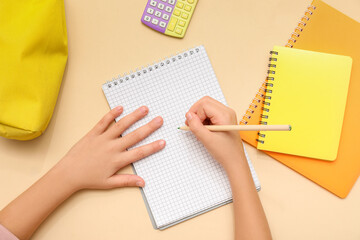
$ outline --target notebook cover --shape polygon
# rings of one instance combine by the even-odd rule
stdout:
[[[261,150],[265,150],[325,160],[335,160],[337,155],[348,91],[352,61],[351,57],[276,46],[273,48],[271,60],[269,66],[269,77],[265,99],[266,105],[266,111],[262,113],[263,124],[276,125],[291,125],[291,131],[260,131],[259,139],[257,148]]]
[[[267,154],[326,189],[341,198],[345,198],[358,178],[360,171],[360,138],[358,137],[360,133],[360,126],[358,122],[360,118],[360,102],[357,97],[360,86],[360,46],[357,40],[360,36],[360,24],[321,1],[316,0],[311,4],[317,8],[310,11],[314,14],[305,14],[308,15],[301,20],[306,23],[306,27],[300,24],[296,34],[293,34],[287,46],[302,49],[351,56],[353,60],[353,64],[350,81],[348,95],[338,153],[336,160],[332,162],[325,161],[285,154],[263,151]],[[265,84],[263,84],[240,124],[258,124],[260,120],[262,95],[264,94]],[[257,132],[241,132],[241,135],[244,140],[253,146],[257,146]]]

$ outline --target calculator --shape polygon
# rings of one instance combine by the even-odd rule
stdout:
[[[148,0],[147,4],[141,19],[142,23],[157,31],[165,34],[171,36],[179,38],[183,38],[188,27],[191,18],[198,0]]]

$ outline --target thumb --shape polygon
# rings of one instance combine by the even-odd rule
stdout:
[[[129,175],[123,174],[116,174],[114,175],[108,179],[108,187],[111,188],[131,187],[144,187],[145,185],[145,181],[140,177],[136,175],[127,174]]]
[[[197,138],[204,144],[207,138],[208,140],[209,136],[210,131],[204,127],[203,123],[202,123],[197,115],[191,112],[188,112],[186,115],[187,122],[188,124],[190,129]]]

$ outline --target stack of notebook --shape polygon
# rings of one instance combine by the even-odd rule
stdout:
[[[355,40],[360,36],[360,24],[319,0],[315,0],[309,8],[285,47],[275,47],[271,52],[268,75],[260,89],[243,118],[240,124],[289,124],[293,127],[291,132],[241,132],[242,137],[245,141],[254,146],[338,196],[345,199],[360,174],[360,162],[357,158],[360,154],[360,141],[357,136],[360,132],[360,127],[357,123],[360,116],[360,104],[357,98],[357,91],[360,87],[360,47]]]
[[[290,124],[292,131],[260,131],[258,138],[258,149],[290,154],[331,161],[336,159],[348,91],[352,61],[350,57],[282,47],[274,47],[271,54],[263,104],[262,123],[271,125],[284,124]]]
[[[360,87],[360,48],[356,40],[360,35],[360,24],[344,15],[320,1],[315,0],[309,8],[291,37],[286,47],[274,47],[271,52],[267,77],[240,124],[248,124],[291,125],[292,131],[272,132],[241,132],[244,140],[340,197],[345,198],[359,175],[360,163],[357,158],[360,154],[359,126],[357,122],[360,117],[360,104],[357,98],[357,91]],[[160,115],[164,117],[164,126],[134,147],[162,138],[167,140],[166,149],[133,164],[135,172],[144,178],[146,185],[141,191],[155,229],[164,229],[228,203],[232,201],[232,193],[225,171],[196,139],[193,134],[178,132],[177,127],[184,122],[184,114],[195,101],[207,94],[226,105],[226,100],[221,90],[204,47],[199,46],[170,57],[131,73],[117,78],[103,85],[103,90],[111,109],[122,103],[127,106],[123,114],[126,115],[144,103],[148,104],[150,111],[148,115],[128,129],[123,135],[141,126],[154,117]],[[247,156],[255,187],[260,191],[260,184],[250,161]]]

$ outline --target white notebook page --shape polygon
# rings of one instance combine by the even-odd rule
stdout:
[[[178,130],[177,127],[184,125],[185,114],[196,101],[205,96],[209,96],[225,104],[226,102],[204,47],[199,46],[125,76],[103,85],[103,90],[111,109],[119,105],[124,106],[123,117],[143,105],[149,106],[149,114],[126,131],[123,136],[145,124],[157,116],[163,116],[164,122],[162,127],[134,147],[146,144],[161,139],[166,140],[166,147],[161,151],[135,163],[134,167],[137,174],[145,180],[146,185],[143,189],[148,208],[157,228],[163,229],[180,221],[231,201],[232,195],[230,187],[225,171],[210,155],[200,142],[195,138],[191,132]],[[256,187],[260,187],[256,174],[250,162],[249,163]]]

